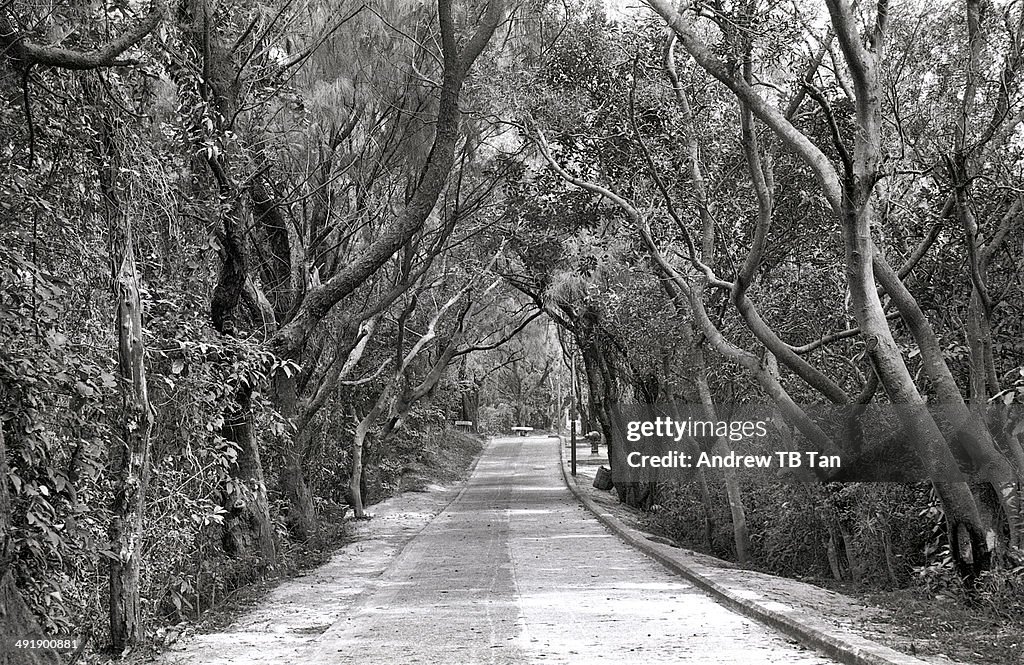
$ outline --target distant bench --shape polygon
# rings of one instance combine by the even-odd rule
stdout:
[[[519,436],[526,436],[529,432],[533,431],[533,427],[523,426],[515,426],[510,429]]]
[[[462,420],[453,421],[456,428],[463,429],[472,430],[474,425],[473,421]]]

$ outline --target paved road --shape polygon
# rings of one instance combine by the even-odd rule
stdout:
[[[578,505],[560,479],[557,439],[536,437],[491,439],[472,477],[460,496],[409,542],[358,607],[303,650],[301,661],[311,663],[358,663],[362,665],[408,663],[742,663],[828,663],[832,662],[721,606],[678,577],[618,540]]]

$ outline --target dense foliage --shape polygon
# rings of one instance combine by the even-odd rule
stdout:
[[[1013,2],[783,3],[748,0],[608,9],[598,3],[396,2],[361,4],[339,0],[76,2],[47,6],[16,0],[0,9],[0,213],[0,452],[3,458],[0,584],[20,595],[41,631],[88,630],[117,653],[149,640],[160,623],[195,616],[240,584],[287,566],[291,552],[348,509],[363,518],[365,504],[427,480],[455,420],[486,432],[559,427],[573,412],[614,446],[611,416],[620,403],[698,405],[709,416],[743,403],[768,404],[776,415],[773,436],[819,447],[834,445],[834,430],[810,417],[814,405],[942,404],[962,431],[927,416],[904,422],[918,459],[933,454],[969,470],[971,482],[774,484],[749,473],[709,472],[687,485],[619,484],[617,494],[674,539],[783,574],[826,577],[883,588],[933,585],[1014,615],[1024,553],[1021,493],[1024,476],[1024,201],[1022,197],[1024,10]]]

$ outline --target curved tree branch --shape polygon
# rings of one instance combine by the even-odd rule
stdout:
[[[394,220],[366,249],[361,255],[320,286],[311,290],[290,322],[283,326],[272,341],[272,346],[284,357],[295,356],[309,334],[336,304],[356,290],[423,227],[441,195],[455,162],[455,150],[460,136],[459,125],[461,114],[458,105],[459,96],[469,70],[501,22],[504,11],[504,0],[489,0],[482,22],[460,53],[457,47],[451,0],[439,0],[438,13],[442,36],[444,71],[433,141],[422,175],[413,194]]]
[[[88,51],[81,51],[40,45],[27,40],[8,18],[0,18],[0,52],[20,63],[22,67],[38,65],[70,70],[89,70],[107,67],[135,64],[131,61],[117,60],[124,52],[135,45],[153,31],[163,18],[166,11],[166,2],[162,0],[154,0],[150,13],[132,28],[119,37],[103,45]]]

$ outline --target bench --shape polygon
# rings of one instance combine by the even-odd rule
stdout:
[[[515,426],[511,428],[512,431],[520,436],[526,436],[529,432],[533,431],[533,427],[523,426]]]
[[[473,421],[462,420],[454,421],[454,426],[459,429],[463,429],[472,430],[474,425]]]

